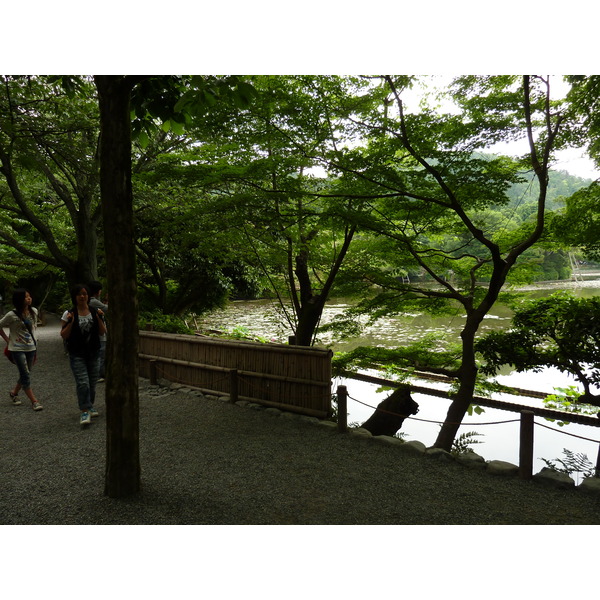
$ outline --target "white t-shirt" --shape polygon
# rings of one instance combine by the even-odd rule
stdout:
[[[25,320],[29,323],[33,336],[25,324],[13,310],[9,311],[0,321],[0,327],[5,328],[10,328],[8,349],[11,351],[31,351],[36,350],[36,345],[34,338],[36,335],[38,311],[33,307],[29,307],[30,317]]]
[[[91,313],[85,316],[78,315],[79,319],[79,326],[82,333],[85,337],[91,332],[93,325],[93,317]],[[68,320],[68,313],[71,312],[67,310],[62,314],[61,320],[66,323]]]

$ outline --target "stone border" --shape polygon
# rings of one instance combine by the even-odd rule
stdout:
[[[519,467],[509,462],[497,460],[486,461],[483,457],[471,451],[455,456],[443,449],[425,446],[422,442],[415,440],[405,442],[399,438],[390,436],[374,436],[367,429],[359,428],[348,428],[348,434],[355,438],[397,447],[399,451],[447,462],[455,462],[469,468],[485,471],[493,475],[509,477],[518,476]],[[577,486],[572,478],[563,473],[545,467],[532,477],[532,481],[560,489],[577,489],[583,492],[600,496],[600,477],[587,477]],[[185,393],[208,400],[213,400],[230,403],[230,396],[206,394],[202,390],[161,379],[156,386],[149,384],[145,392],[156,398],[168,396],[178,392]],[[281,418],[294,419],[313,424],[337,432],[337,423],[274,408],[243,400],[234,403],[238,406],[261,411]]]

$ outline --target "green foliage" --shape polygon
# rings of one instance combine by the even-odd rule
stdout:
[[[580,402],[581,392],[576,386],[569,386],[565,388],[557,387],[553,389],[559,394],[552,394],[546,397],[543,401],[547,408],[569,413],[584,414],[594,416],[598,414],[598,407]],[[568,425],[568,421],[556,421],[556,424],[560,426]],[[545,417],[547,421],[554,422],[556,420]]]
[[[595,182],[586,187],[581,189],[566,199],[566,205],[563,211],[553,216],[550,222],[550,228],[553,235],[558,241],[568,246],[581,247],[588,259],[595,260],[600,260],[600,184]]]
[[[0,76],[0,242],[26,257],[63,273],[68,281],[87,280],[97,277],[97,262],[102,253],[102,245],[98,243],[101,221],[99,198],[98,131],[98,108],[94,88],[89,78],[69,79],[68,93],[58,84],[60,79],[34,76]]]
[[[332,365],[334,373],[340,373],[347,370],[370,369],[380,370],[386,374],[404,380],[415,370],[419,370],[447,374],[451,376],[456,375],[456,370],[460,360],[460,350],[457,345],[447,350],[439,350],[438,339],[434,336],[426,336],[414,344],[395,348],[389,348],[361,346],[348,352],[336,353],[333,358]]]
[[[267,343],[270,341],[265,337],[256,335],[251,333],[247,327],[241,326],[237,326],[231,330],[226,331],[223,336],[231,339],[246,340],[258,342],[263,343]]]
[[[527,302],[515,312],[511,329],[504,332],[491,332],[477,342],[476,349],[483,357],[486,363],[481,367],[484,373],[494,375],[503,364],[513,365],[518,372],[529,370],[539,371],[546,366],[554,367],[575,376],[584,387],[585,393],[578,401],[594,401],[590,386],[600,382],[600,297],[578,298],[567,292],[558,292],[548,297]]]
[[[471,431],[463,433],[457,437],[454,441],[452,445],[451,454],[455,456],[469,452],[473,452],[473,450],[470,446],[473,444],[478,444],[483,443],[482,441],[474,438],[481,436],[483,437],[485,435],[475,431]]]
[[[567,199],[580,190],[590,185],[590,180],[571,175],[565,171],[550,170],[547,194],[547,210],[556,211],[563,208]],[[539,192],[539,183],[536,178],[531,175],[524,181],[512,185],[508,193],[510,202],[507,207],[525,220],[534,214],[536,210],[536,199]]]
[[[247,108],[256,95],[256,90],[246,77],[238,76],[218,76],[212,75],[180,76],[170,75],[141,77],[133,89],[131,99],[132,135],[142,147],[146,147],[149,141],[158,129],[180,135],[198,119],[205,118],[223,104],[238,110]]]
[[[471,404],[467,410],[467,415],[471,416],[474,414],[479,415],[483,414],[485,411],[482,407],[477,405]]]
[[[145,312],[140,312],[138,319],[140,329],[146,329],[150,325],[154,331],[178,334],[192,334],[195,332],[188,327],[183,319],[177,316],[164,314],[158,311]]]
[[[541,460],[550,468],[558,472],[567,474],[569,476],[575,473],[584,475],[582,477],[593,477],[595,474],[595,466],[584,453],[575,453],[567,449],[563,449],[564,459],[549,460],[542,458]]]
[[[167,153],[169,139],[156,140],[155,151],[162,151],[156,159],[143,161],[144,166],[134,177],[134,187],[136,207],[136,242],[138,253],[138,276],[144,308],[158,307],[166,313],[183,314],[189,310],[200,314],[223,305],[230,296],[254,297],[260,290],[257,272],[245,259],[245,248],[238,243],[239,238],[231,228],[232,223],[225,216],[226,209],[210,191],[215,184],[215,174],[209,170],[190,179],[180,173],[181,164],[190,158],[186,150]]]
[[[482,280],[490,277],[485,254],[447,205],[449,189],[472,222],[503,248],[517,244],[517,228],[535,212],[536,179],[522,173],[520,162],[484,153],[487,144],[521,132],[523,122],[514,119],[520,99],[516,77],[461,78],[450,91],[467,118],[426,110],[406,114],[407,126],[419,155],[437,169],[438,177],[422,165],[397,135],[388,134],[400,125],[389,104],[390,90],[381,79],[331,76],[137,76],[131,99],[134,140],[134,169],[141,285],[147,289],[146,297],[166,311],[183,311],[190,281],[185,269],[194,272],[200,259],[219,271],[244,262],[249,268],[241,284],[244,295],[257,294],[257,268],[283,301],[297,307],[336,289],[361,295],[368,286],[383,285],[395,291],[399,274],[435,281],[406,247],[410,243],[435,272],[449,277],[458,288],[469,288],[473,267]],[[77,254],[73,231],[92,232],[99,226],[96,161],[97,115],[95,92],[90,78],[70,76],[12,78],[7,84],[13,106],[24,107],[17,120],[7,117],[2,125],[9,138],[21,124],[66,164],[53,171],[54,183],[49,185],[31,140],[16,146],[15,163],[29,179],[24,189],[34,202],[42,202],[45,222],[52,227],[54,237],[25,219],[9,219],[13,211],[1,212],[31,249],[62,270]],[[57,200],[73,180],[75,193],[92,192],[93,221],[78,230],[69,210]],[[576,184],[562,173],[550,174],[548,197],[552,207],[558,196],[570,194]],[[442,311],[456,306],[446,298],[431,295],[421,300],[420,310]],[[353,223],[361,231],[340,268],[334,263]],[[160,288],[167,280],[182,282],[178,300],[165,298]],[[398,308],[392,297],[380,296],[373,317]],[[408,89],[416,79],[404,76],[391,78],[398,89]],[[303,282],[296,280],[297,260],[306,265]],[[56,240],[62,256],[50,256],[44,246],[53,247]],[[325,168],[328,177],[314,176],[313,167]],[[211,287],[215,282],[197,278],[198,286]],[[79,215],[89,214],[89,206],[82,206]],[[225,285],[235,295],[236,282]]]
[[[570,130],[573,145],[587,146],[588,153],[598,164],[600,157],[600,80],[600,76],[596,75],[588,76],[577,75],[565,77],[572,87],[568,95],[568,99],[570,103],[570,110],[576,121],[576,125]]]

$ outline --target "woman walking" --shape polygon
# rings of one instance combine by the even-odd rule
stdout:
[[[63,314],[62,321],[61,337],[66,341],[71,369],[75,380],[78,404],[80,411],[80,425],[88,425],[91,421],[91,417],[98,416],[98,412],[94,406],[97,382],[99,375],[100,336],[105,335],[106,331],[102,310],[90,307],[88,303],[90,296],[88,287],[83,284],[77,284],[71,289],[72,308]]]
[[[19,288],[14,290],[13,295],[14,310],[8,311],[0,321],[0,335],[8,345],[6,351],[10,360],[18,367],[19,377],[13,390],[9,392],[12,403],[16,406],[21,404],[18,394],[22,389],[31,402],[34,411],[42,410],[42,406],[37,400],[31,387],[30,372],[34,364],[37,350],[36,333],[38,318],[38,310],[32,306],[32,299],[30,293],[25,289]],[[4,329],[9,328],[9,335],[7,336]]]

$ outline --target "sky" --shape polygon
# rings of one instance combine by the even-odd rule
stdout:
[[[591,159],[585,155],[585,152],[579,149],[568,149],[560,152],[558,162],[553,168],[556,170],[562,169],[573,175],[583,178],[596,179],[600,178],[600,172]]]

